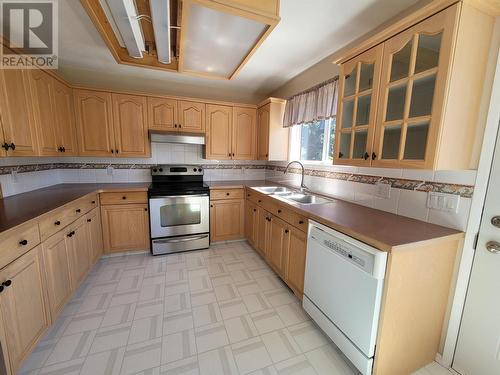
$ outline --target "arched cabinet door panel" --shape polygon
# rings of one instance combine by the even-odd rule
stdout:
[[[178,102],[179,126],[180,131],[184,132],[195,133],[201,133],[205,132],[205,104],[196,102],[184,101],[182,100]]]
[[[232,159],[231,143],[233,114],[233,108],[229,106],[215,105],[207,105],[207,116],[206,143],[206,159],[210,159],[223,160]]]

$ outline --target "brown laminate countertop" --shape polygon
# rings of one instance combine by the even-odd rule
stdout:
[[[104,183],[98,184],[77,183],[73,184],[60,184],[0,199],[0,233],[28,221],[93,192],[112,191],[124,191],[128,190],[139,191],[146,191],[151,183]]]
[[[298,213],[383,251],[388,251],[411,244],[453,237],[459,239],[463,237],[463,232],[441,226],[379,210],[363,206],[338,199],[330,198],[332,203],[316,204],[309,205],[291,202],[282,198],[266,195],[269,197],[286,205]],[[208,183],[211,189],[248,187],[252,188],[262,186],[273,186],[282,185],[268,181],[213,181]],[[265,195],[254,189],[259,194]],[[322,196],[322,194],[312,193]]]

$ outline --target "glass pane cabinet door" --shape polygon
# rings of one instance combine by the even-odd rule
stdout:
[[[382,68],[373,158],[374,156],[374,166],[432,168],[435,139],[440,120],[438,115],[443,99],[443,90],[439,88],[444,85],[448,68],[452,33],[452,26],[445,12],[441,12],[386,41],[384,45],[384,55]]]
[[[339,105],[338,105],[336,139],[334,153],[334,163],[353,165],[370,165],[372,152],[373,138],[375,132],[376,110],[378,98],[379,83],[383,54],[383,45],[379,45],[352,59],[342,65],[339,84]]]

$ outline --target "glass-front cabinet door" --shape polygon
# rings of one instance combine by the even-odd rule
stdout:
[[[393,167],[404,167],[432,169],[439,130],[448,67],[450,60],[453,30],[453,19],[448,12],[444,11],[420,23],[385,42],[380,86],[380,90],[372,166]]]
[[[379,84],[383,53],[383,45],[379,45],[348,61],[341,65],[340,72],[338,109],[336,125],[336,147],[334,151],[334,164],[360,165],[370,165],[372,152],[373,138],[375,131],[376,110],[379,88]]]

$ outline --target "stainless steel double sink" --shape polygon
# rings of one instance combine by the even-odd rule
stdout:
[[[282,200],[289,201],[302,204],[322,204],[331,202],[333,201],[319,196],[307,193],[298,192],[292,189],[286,187],[278,186],[265,186],[263,187],[253,187],[258,191],[267,195],[275,196],[281,198]]]

